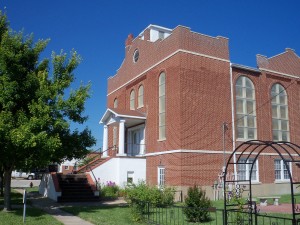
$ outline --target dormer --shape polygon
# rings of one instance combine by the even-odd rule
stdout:
[[[150,42],[154,42],[160,39],[162,40],[168,37],[172,32],[172,30],[168,28],[163,27],[155,25],[149,25],[146,29],[142,31],[139,35],[142,40],[149,40]]]

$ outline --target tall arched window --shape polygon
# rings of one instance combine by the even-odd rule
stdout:
[[[272,87],[271,91],[272,103],[272,126],[273,140],[276,141],[288,141],[290,140],[289,133],[289,129],[288,108],[287,95],[283,86],[279,84],[274,84]]]
[[[135,108],[135,92],[133,89],[130,93],[130,110],[134,110]]]
[[[143,107],[144,105],[144,90],[143,85],[141,85],[138,90],[138,107]]]
[[[166,138],[166,120],[165,122],[166,115],[166,111],[165,104],[166,100],[165,95],[165,74],[164,72],[160,74],[159,79],[159,139],[161,140]]]
[[[117,108],[118,106],[118,99],[116,97],[114,100],[114,108]]]
[[[255,106],[255,91],[254,86],[251,80],[245,76],[241,76],[237,79],[236,84],[236,112],[237,120],[236,124],[237,128],[237,138],[240,139],[257,139],[256,113]]]

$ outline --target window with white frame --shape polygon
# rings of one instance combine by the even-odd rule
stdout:
[[[118,104],[118,99],[116,97],[114,100],[114,108],[117,108]]]
[[[165,89],[166,77],[164,72],[160,74],[159,79],[159,140],[165,139],[166,137],[166,120],[165,122],[166,115],[166,111],[165,102],[166,104]]]
[[[288,110],[287,95],[285,90],[283,86],[279,84],[274,84],[272,87],[271,91],[272,101],[272,128],[273,140],[276,141],[288,141],[290,140],[289,133],[289,127]]]
[[[279,159],[275,159],[274,161],[275,171],[275,180],[278,181],[282,181],[289,180],[289,176],[288,169],[285,164],[283,160]],[[287,163],[287,165],[290,169],[291,174],[292,173],[291,168],[291,163]]]
[[[255,159],[247,159],[249,160],[244,159],[240,159],[239,161],[238,168],[238,180],[242,180],[246,181],[250,179],[250,173],[252,164],[254,160]],[[257,159],[254,163],[252,171],[251,181],[255,181],[257,182],[259,181],[258,168],[258,164]]]
[[[163,187],[165,184],[165,167],[160,167],[162,166],[158,167],[158,185],[159,187]]]
[[[135,108],[135,92],[133,89],[130,93],[130,110],[134,110]]]
[[[144,105],[144,89],[143,85],[141,85],[138,90],[138,107],[143,107]]]
[[[132,184],[134,179],[134,171],[127,171],[127,184]]]
[[[254,86],[251,80],[245,76],[241,76],[237,79],[236,84],[236,100],[237,132],[237,138],[240,139],[256,139],[257,137],[256,115],[255,104],[256,104],[255,97],[255,91]]]

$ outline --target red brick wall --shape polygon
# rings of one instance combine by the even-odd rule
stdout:
[[[65,169],[65,165],[62,165],[62,172],[63,174],[67,174],[72,173],[74,166],[68,166],[68,169]]]
[[[187,28],[179,26],[172,31],[172,35],[165,39],[152,42],[137,38],[133,41],[132,45],[128,47],[125,56],[126,56],[121,66],[116,75],[108,80],[108,94],[129,81],[149,68],[171,54],[179,49],[183,49],[188,51],[192,51],[225,59],[229,59],[228,40],[222,37],[211,37],[193,32],[192,32]],[[132,57],[134,52],[138,47],[140,55],[138,63],[133,63]]]
[[[135,89],[135,104],[137,108],[138,94],[139,85],[144,85],[144,107],[135,110],[146,113],[146,153],[156,153],[173,150],[200,150],[219,151],[223,150],[222,137],[222,122],[228,123],[225,147],[228,152],[232,151],[232,134],[230,69],[228,44],[228,40],[221,37],[214,38],[192,32],[184,27],[177,27],[167,39],[151,42],[137,38],[126,49],[126,56],[123,63],[115,76],[108,80],[108,97],[107,106],[113,108],[114,99],[118,98],[118,108],[129,110],[130,100],[130,92]],[[147,157],[147,182],[157,185],[157,167],[162,164],[166,169],[166,185],[178,186],[205,185],[212,185],[217,179],[223,165],[223,154],[193,153],[173,153]],[[262,72],[233,68],[232,77],[235,105],[235,84],[238,77],[244,75],[248,77],[253,81],[255,89],[257,117],[257,138],[263,140],[272,140],[272,119],[270,97],[270,91],[273,84],[278,82],[287,89],[290,127],[290,141],[300,144],[300,136],[299,99],[300,93],[299,85],[294,78],[283,77],[279,75]],[[158,79],[161,72],[165,72],[166,76],[166,140],[158,142]],[[274,156],[260,156],[259,165],[260,182],[267,183],[274,183]],[[141,55],[137,63],[133,63],[132,57],[134,51],[138,48]],[[186,51],[191,51],[198,54],[179,52],[167,59],[164,58],[179,49]],[[109,127],[109,146],[112,146],[112,127]],[[293,174],[298,176],[298,168],[293,168]],[[214,59],[210,57],[220,58],[225,60]],[[268,148],[265,152],[271,152]],[[237,142],[237,146],[241,143]]]

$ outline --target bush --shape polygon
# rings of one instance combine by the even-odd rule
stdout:
[[[146,211],[147,203],[148,203],[155,206],[156,207],[162,207],[167,206],[173,204],[174,200],[174,190],[171,188],[166,188],[162,190],[161,190],[154,186],[148,186],[145,182],[141,182],[137,185],[133,184],[127,187],[125,191],[126,193],[125,199],[129,204],[131,211],[133,221],[142,221],[143,219],[143,215],[144,215]]]
[[[211,220],[208,210],[212,205],[211,201],[206,197],[206,192],[200,188],[198,188],[195,184],[194,186],[189,188],[188,190],[188,194],[185,200],[185,207],[183,211],[187,218],[189,222],[207,222]]]
[[[119,189],[121,189],[114,183],[116,182],[112,182],[110,181],[105,184],[107,185],[103,185],[100,190],[100,197],[102,198],[106,198],[113,199],[118,197],[119,193]]]

